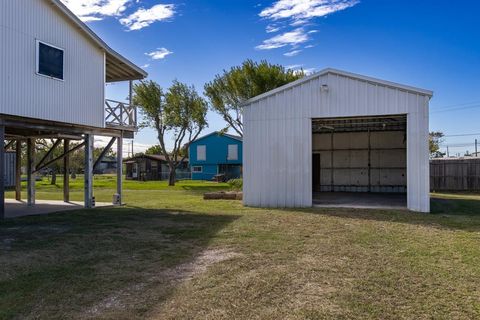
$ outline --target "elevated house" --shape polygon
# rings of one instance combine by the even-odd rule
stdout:
[[[126,165],[126,179],[131,180],[149,181],[150,180],[168,180],[169,176],[169,165],[164,155],[139,155],[125,160],[124,162]],[[190,172],[188,163],[188,159],[184,159],[179,165],[176,170],[176,178],[180,180],[185,179],[190,179]]]
[[[214,132],[197,139],[190,144],[189,151],[190,166],[193,180],[213,180],[217,175],[221,175],[224,180],[242,177],[242,157],[243,155],[242,138],[237,136],[218,132]]]
[[[146,78],[147,73],[111,48],[58,0],[16,0],[0,1],[0,140],[6,141],[6,147],[16,145],[17,151],[23,143],[27,145],[27,202],[29,206],[35,205],[35,174],[54,161],[62,160],[67,173],[69,166],[69,154],[83,147],[85,153],[85,184],[84,205],[88,208],[93,207],[93,194],[92,181],[94,169],[99,165],[106,152],[117,142],[117,203],[121,203],[122,187],[122,138],[132,138],[137,128],[136,109],[131,103],[132,81]],[[125,80],[130,84],[129,101],[121,102],[105,99],[105,84]],[[35,155],[35,141],[40,138],[57,139],[52,148],[63,146],[63,155],[51,160],[51,152],[39,160]],[[0,217],[5,217],[4,192],[4,173],[5,148],[0,148]],[[112,137],[99,159],[93,158],[94,135]],[[65,174],[64,201],[69,201],[69,176]],[[21,200],[20,174],[16,174],[16,199]],[[16,172],[20,172],[21,155],[19,151],[16,158]],[[74,148],[69,147],[72,141],[80,142]]]

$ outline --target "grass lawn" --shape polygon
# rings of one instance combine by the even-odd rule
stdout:
[[[71,211],[67,213],[0,221],[0,319],[69,319],[73,318],[134,319],[438,319],[480,319],[480,195],[435,195],[432,204],[433,214],[419,214],[402,211],[335,209],[276,210],[245,208],[237,201],[203,201],[203,191],[224,189],[228,186],[202,182],[184,182],[171,189],[161,182],[126,182],[124,186],[127,207]],[[114,190],[113,178],[95,179],[97,201],[110,201]],[[41,181],[37,189],[38,199],[61,199],[61,188]],[[72,185],[72,200],[82,200],[82,186],[80,180]]]

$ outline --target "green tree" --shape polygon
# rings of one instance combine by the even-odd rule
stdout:
[[[206,119],[206,114],[208,110],[208,106],[204,99],[200,97],[193,86],[189,86],[175,80],[166,93],[164,93],[161,87],[155,82],[151,81],[143,81],[134,86],[134,95],[133,100],[135,104],[139,106],[144,119],[141,125],[143,127],[150,127],[156,130],[159,143],[160,152],[164,155],[168,163],[169,169],[169,185],[173,186],[176,180],[175,171],[179,164],[183,162],[186,156],[182,149],[188,148],[191,142],[196,139],[203,129],[208,126]],[[173,148],[168,151],[165,143],[167,136],[173,136]]]
[[[208,97],[212,110],[221,115],[227,123],[225,130],[226,131],[230,128],[243,137],[242,105],[246,100],[301,78],[305,75],[303,70],[295,71],[286,68],[280,65],[271,64],[266,61],[262,61],[258,63],[251,60],[247,60],[240,66],[232,67],[229,71],[225,71],[220,75],[216,75],[214,80],[204,85],[205,95]]]
[[[442,157],[446,154],[441,152],[440,151],[440,144],[444,141],[443,136],[444,138],[444,134],[441,132],[430,132],[429,135],[429,145],[430,157],[433,158],[438,158]]]
[[[145,151],[146,156],[147,155],[158,155],[162,153],[160,145],[154,145],[150,147]]]

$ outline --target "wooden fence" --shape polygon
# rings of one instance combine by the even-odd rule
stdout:
[[[480,191],[480,158],[459,158],[457,159],[436,159],[430,160],[430,189],[433,191]]]

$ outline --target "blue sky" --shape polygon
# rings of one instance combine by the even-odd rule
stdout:
[[[477,21],[480,10],[480,2],[472,0],[459,2],[435,0],[410,1],[372,0],[270,0],[266,1],[250,0],[64,0],[92,29],[116,50],[140,66],[144,66],[151,78],[167,88],[174,79],[194,85],[201,94],[204,83],[210,81],[218,73],[249,58],[256,60],[262,59],[294,68],[302,67],[310,71],[331,67],[433,90],[435,95],[431,101],[430,130],[442,131],[447,135],[480,133],[479,117],[480,113],[480,28]],[[476,136],[447,137],[445,143],[450,145],[450,153],[473,151],[473,142]],[[139,148],[156,143],[153,130],[143,130],[136,136],[135,143]],[[127,90],[124,84],[109,85],[107,91],[110,98],[121,99],[125,97]],[[224,125],[220,117],[210,112],[208,118],[210,126],[205,132],[221,129]]]

